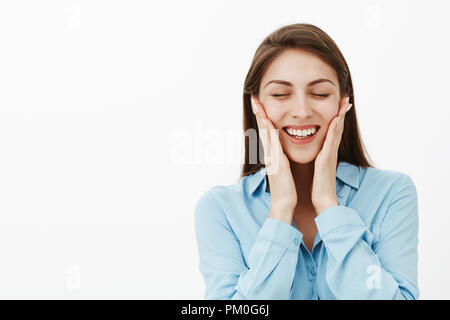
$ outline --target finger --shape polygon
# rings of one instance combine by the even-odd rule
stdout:
[[[345,120],[345,116],[352,106],[353,105],[349,103],[349,98],[348,96],[342,100],[344,100],[344,101],[340,110],[339,120],[339,124],[338,133],[341,135],[343,131],[344,127]]]
[[[336,118],[333,118],[329,125],[326,136],[325,141],[323,145],[322,150],[325,154],[329,154],[332,149],[334,141],[335,141],[337,126],[338,128],[338,116],[334,117]]]
[[[332,154],[332,151],[338,148],[340,143],[344,125],[345,115],[351,106],[352,105],[348,103],[349,97],[345,96],[340,102],[339,106],[338,115],[331,121],[329,126],[324,144],[322,148],[325,154]]]
[[[263,105],[259,101],[256,97],[252,96],[251,95],[251,100],[252,100],[255,107],[256,114],[257,114],[262,118],[268,119],[268,117],[265,109]]]
[[[271,151],[272,153],[271,134],[270,130],[267,126],[267,124],[264,119],[260,119],[260,121],[265,124],[263,124],[264,128],[262,128],[259,132],[261,139],[263,143],[264,159],[265,164],[269,166],[270,157]]]
[[[337,153],[340,145],[344,129],[345,119],[346,114],[350,109],[352,105],[347,101],[349,101],[349,97],[344,97],[342,105],[340,109],[340,114],[339,114],[337,122],[338,122],[337,126],[334,140],[332,144],[334,145],[330,148],[335,151],[335,153]]]
[[[258,99],[252,96],[251,99],[252,103],[252,107],[256,116],[256,118],[263,122],[264,122],[264,128],[266,128],[270,133],[271,135],[271,129],[275,129],[272,123],[268,117],[264,107],[258,100]]]
[[[275,147],[276,147],[281,150],[281,146],[279,138],[279,130],[275,128],[275,127],[272,122],[268,117],[265,109],[262,103],[260,103],[257,99],[253,97],[253,100],[256,107],[258,111],[258,113],[261,117],[261,120],[264,120],[265,126],[268,130],[270,135],[270,151],[276,152]]]
[[[261,117],[261,113],[258,108],[253,98],[251,98],[252,109],[254,110],[255,116],[257,122],[259,134],[263,145],[264,157],[264,159],[268,159],[268,154],[270,154],[271,146],[270,131],[268,127],[267,120]]]
[[[279,130],[275,128],[271,120],[267,118],[261,118],[261,121],[264,122],[268,132],[269,148],[267,148],[267,152],[265,154],[265,162],[267,170],[268,175],[273,175],[278,173],[280,169],[280,159],[284,158],[284,153],[281,144],[279,136]]]
[[[344,96],[341,100],[339,105],[339,109],[338,114],[340,116],[344,115],[347,111],[348,106],[350,105],[348,101],[349,101],[349,96]]]
[[[266,141],[267,147],[264,149],[266,150],[264,154],[265,159],[264,161],[268,170],[269,174],[276,174],[278,171],[279,161],[283,155],[281,144],[279,138],[279,132],[274,126],[271,120],[267,116],[266,110],[262,104],[256,98],[252,96],[252,102],[255,110],[257,114],[256,117],[260,119],[260,121],[264,123],[264,128],[267,129],[267,137],[266,135],[267,143]]]
[[[272,122],[268,119],[268,127],[270,128],[271,136],[270,134],[271,140],[271,144],[270,142],[271,150],[270,158],[271,164],[271,174],[276,174],[279,172],[280,168],[280,164],[281,159],[286,158],[282,147],[279,135],[280,135],[279,129],[276,129]]]
[[[338,113],[338,117],[339,116],[341,120],[350,109],[352,105],[352,104],[349,103],[349,96],[346,96],[341,99],[341,100]]]

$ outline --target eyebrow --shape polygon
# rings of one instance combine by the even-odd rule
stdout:
[[[321,78],[312,81],[307,84],[307,86],[311,86],[324,82],[328,82],[336,86],[331,80],[325,78]],[[269,84],[274,83],[280,84],[288,86],[294,86],[290,82],[282,80],[270,80],[264,87],[264,88],[269,85]]]

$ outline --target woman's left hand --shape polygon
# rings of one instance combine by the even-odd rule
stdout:
[[[321,150],[315,160],[315,167],[311,197],[312,203],[315,209],[317,216],[328,208],[339,205],[336,194],[336,174],[338,150],[340,144],[344,126],[345,115],[352,105],[348,101],[348,96],[345,96],[340,103],[338,115],[330,121],[325,141]]]

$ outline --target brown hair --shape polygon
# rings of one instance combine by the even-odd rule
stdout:
[[[344,161],[362,167],[375,167],[372,161],[367,160],[366,155],[369,157],[360,136],[357,119],[351,76],[348,66],[341,52],[333,40],[322,30],[314,25],[297,23],[285,26],[276,30],[265,38],[256,50],[244,83],[243,106],[243,123],[245,146],[245,157],[241,173],[241,177],[254,173],[266,166],[258,161],[249,161],[249,139],[247,139],[248,132],[257,132],[258,143],[255,151],[257,155],[263,154],[259,133],[255,116],[252,111],[250,99],[251,95],[258,97],[261,80],[270,63],[286,49],[302,49],[313,53],[331,66],[337,72],[341,96],[348,94],[353,107],[349,110],[345,117],[345,124],[338,152],[337,162]],[[252,157],[254,156],[252,149]]]

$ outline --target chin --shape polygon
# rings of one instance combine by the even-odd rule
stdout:
[[[312,162],[316,159],[317,153],[315,150],[298,150],[296,151],[292,151],[287,153],[287,156],[290,161],[301,164],[307,164]]]
[[[308,145],[298,146],[293,145],[288,141],[282,140],[282,147],[288,159],[292,162],[302,164],[306,164],[314,162],[323,145],[323,141],[314,141]],[[319,138],[321,137],[316,137]]]

